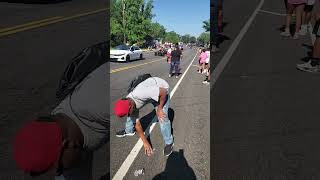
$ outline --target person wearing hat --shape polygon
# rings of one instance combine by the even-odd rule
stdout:
[[[169,92],[169,84],[164,80],[158,77],[151,77],[138,84],[132,92],[131,92],[124,98],[116,101],[114,107],[114,111],[115,115],[119,117],[123,117],[127,116],[127,120],[125,125],[125,129],[117,132],[116,137],[134,136],[136,130],[136,132],[141,139],[144,145],[144,150],[146,155],[150,156],[153,152],[152,148],[149,142],[145,136],[139,118],[139,110],[148,103],[152,103],[155,108],[156,112],[159,122],[162,135],[164,140],[165,146],[163,152],[165,156],[169,156],[172,152],[173,146],[173,137],[171,131],[171,123],[168,117],[168,111],[170,103]]]
[[[92,162],[93,152],[101,147],[108,142],[109,136],[109,122],[107,84],[106,62],[92,72],[76,87],[74,91],[70,94],[46,117],[38,117],[31,121],[26,123],[23,127],[19,129],[14,139],[13,146],[13,157],[18,168],[24,172],[33,176],[45,174],[55,176],[57,180],[63,178],[67,180],[88,180],[92,179]]]

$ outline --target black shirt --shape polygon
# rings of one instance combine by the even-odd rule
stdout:
[[[179,49],[175,49],[177,50],[173,50],[171,53],[171,60],[174,61],[180,61],[182,53],[183,52]]]

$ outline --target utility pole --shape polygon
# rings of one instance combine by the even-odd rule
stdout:
[[[122,11],[123,21],[122,19],[123,23],[122,21],[123,27],[123,43],[126,44],[126,37],[125,33],[126,29],[125,22],[125,4],[124,0],[122,0]]]

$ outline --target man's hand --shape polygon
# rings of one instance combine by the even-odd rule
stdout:
[[[163,111],[163,109],[158,109],[157,112],[157,116],[160,121],[163,121],[166,116],[166,115]]]
[[[147,142],[148,143],[144,143],[144,149],[145,153],[147,156],[151,156],[153,153],[153,151],[151,145]]]
[[[140,121],[137,121],[135,126],[136,130],[136,131],[138,135],[141,139],[143,143],[144,147],[145,154],[148,156],[152,156],[151,155],[153,152],[152,148],[144,134]]]

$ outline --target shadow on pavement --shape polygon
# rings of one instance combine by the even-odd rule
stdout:
[[[110,180],[110,173],[108,173],[106,174],[99,178],[101,179],[98,180]]]
[[[227,40],[231,40],[231,38],[225,35],[221,34],[220,34],[218,38],[218,40],[219,44],[218,42],[219,46],[221,44],[225,41]]]
[[[196,177],[194,172],[192,168],[189,166],[187,161],[184,156],[184,150],[180,148],[179,152],[174,151],[169,157],[168,157],[165,169],[163,172],[155,176],[152,180],[179,180],[177,179],[186,180],[196,180]]]

